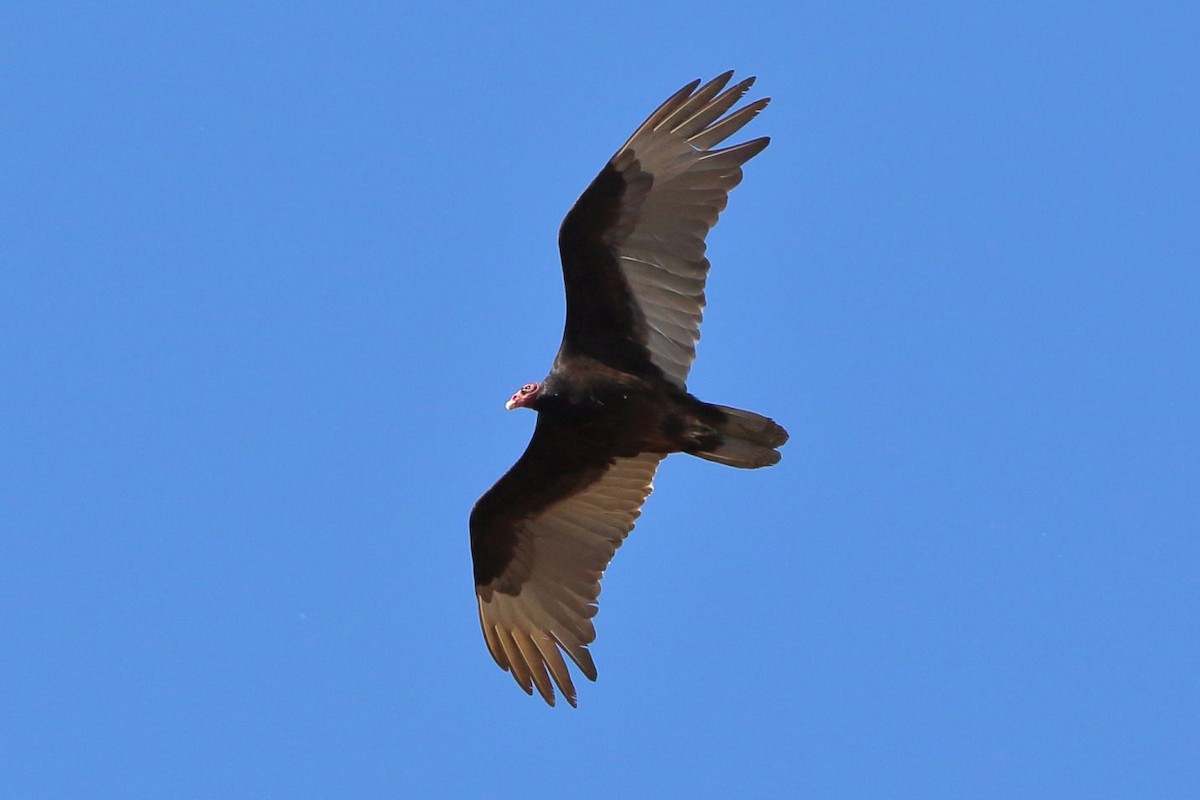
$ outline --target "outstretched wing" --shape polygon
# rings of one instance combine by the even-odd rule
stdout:
[[[674,94],[644,122],[610,160],[566,216],[558,237],[566,292],[566,322],[559,360],[578,355],[590,356],[628,373],[662,376],[683,388],[693,360],[705,301],[704,290],[708,270],[705,237],[726,205],[729,191],[742,180],[741,166],[769,144],[766,137],[719,149],[712,149],[747,123],[769,103],[766,97],[727,114],[754,83],[752,76],[724,90],[733,72],[727,72],[702,87],[697,79]]]
[[[469,521],[480,620],[487,645],[498,666],[510,672],[527,694],[535,687],[548,705],[556,702],[551,678],[571,705],[576,704],[576,692],[562,654],[566,654],[589,679],[596,680],[596,668],[586,646],[596,638],[593,624],[603,572],[635,522],[652,487],[652,479],[662,454],[646,454],[625,458],[608,458],[580,446],[572,436],[539,416],[539,424],[524,455],[476,505]]]

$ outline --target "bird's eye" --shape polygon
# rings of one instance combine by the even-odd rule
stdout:
[[[525,394],[528,394],[532,392],[536,389],[536,384],[529,383],[523,386],[521,391]]]

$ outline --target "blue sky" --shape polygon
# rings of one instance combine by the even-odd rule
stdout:
[[[522,797],[1179,798],[1200,796],[1200,377],[1200,57],[1193,4],[610,3],[590,5],[299,4],[268,9],[120,3],[89,9],[12,2],[0,9],[0,376],[0,796],[7,798]],[[748,473],[678,456],[666,462],[641,522],[606,575],[594,651],[601,679],[580,685],[580,707],[550,709],[523,694],[487,655],[474,612],[466,523],[471,504],[522,452],[535,416],[502,410],[512,390],[545,374],[562,330],[556,227],[580,191],[642,118],[682,83],[729,69],[760,76],[754,93],[775,98],[745,135],[772,135],[710,238],[709,308],[690,388],[705,399],[770,413],[793,433],[780,466]]]

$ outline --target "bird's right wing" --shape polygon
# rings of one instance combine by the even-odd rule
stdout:
[[[469,522],[480,620],[487,645],[498,666],[510,673],[527,694],[535,687],[548,704],[555,704],[553,681],[572,706],[577,694],[561,652],[565,652],[589,679],[596,680],[596,668],[586,646],[596,638],[593,623],[603,572],[635,522],[649,493],[661,453],[609,459],[588,456],[539,419],[538,427],[524,455],[502,479],[477,502]]]

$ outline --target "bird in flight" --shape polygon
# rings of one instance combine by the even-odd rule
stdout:
[[[590,650],[602,574],[639,515],[659,463],[668,453],[683,452],[732,467],[755,468],[776,464],[789,434],[772,420],[755,413],[700,401],[687,391],[686,378],[696,354],[708,269],[705,238],[742,176],[742,166],[768,145],[768,137],[717,148],[768,105],[765,97],[731,111],[754,83],[753,76],[728,87],[730,71],[705,84],[694,80],[667,99],[616,152],[567,214],[558,235],[566,297],[566,319],[562,342],[546,379],[520,387],[505,408],[532,408],[538,415],[533,437],[518,462],[474,505],[469,524],[478,609],[485,640],[492,657],[530,695],[535,687],[549,705],[555,702],[554,684],[573,707],[577,696],[563,653],[592,681],[597,676]]]

